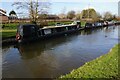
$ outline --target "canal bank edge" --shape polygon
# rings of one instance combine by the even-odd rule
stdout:
[[[69,74],[63,75],[59,77],[60,80],[66,78],[94,78],[92,79],[97,78],[107,78],[120,80],[120,77],[118,73],[119,69],[118,71],[118,50],[120,47],[120,43],[116,45],[114,45],[116,46],[112,48],[107,54],[103,55],[98,58],[96,58],[96,59],[86,63],[82,66],[77,69],[72,70]]]

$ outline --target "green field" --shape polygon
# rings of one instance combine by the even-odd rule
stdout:
[[[2,32],[2,37],[3,39],[11,37],[15,37],[16,36],[16,32]]]
[[[2,35],[2,39],[9,38],[9,37],[13,37],[14,35],[14,38],[16,34],[16,30],[4,30],[0,31],[0,33],[1,37]]]
[[[119,48],[117,44],[114,48],[111,49],[109,53],[99,57],[99,58],[96,59],[92,61],[86,63],[81,67],[72,71],[68,74],[61,76],[60,78],[64,79],[65,78],[77,78],[75,79],[84,78],[81,80],[88,78],[86,79],[90,79],[91,78],[96,80],[98,78],[110,78],[120,80],[118,73],[118,48],[120,49],[120,45],[119,43]]]

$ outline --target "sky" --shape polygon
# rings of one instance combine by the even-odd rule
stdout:
[[[92,0],[83,0],[85,1],[81,0],[83,1],[77,0],[68,0],[70,1],[66,0],[47,0],[45,1],[49,1],[51,4],[49,12],[51,14],[59,14],[63,12],[66,13],[71,10],[73,10],[77,12],[81,12],[82,10],[87,8],[90,7],[94,8],[96,11],[103,15],[104,13],[108,11],[112,13],[113,14],[118,15],[118,1],[120,0],[111,0],[107,1],[103,0],[96,0],[98,1]],[[18,16],[26,16],[24,15],[19,14],[22,12],[26,12],[26,11],[22,9],[18,10],[17,10],[15,6],[12,6],[13,2],[17,0],[2,1],[4,0],[0,1],[0,8],[4,9],[7,13],[8,16],[10,14],[8,13],[12,10],[14,10],[17,14],[18,12]],[[46,0],[42,0],[44,1]]]

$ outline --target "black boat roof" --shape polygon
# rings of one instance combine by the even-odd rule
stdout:
[[[67,27],[73,26],[77,24],[72,24],[75,22],[81,22],[79,21],[75,21],[71,24],[65,25],[53,26],[45,26],[42,28],[40,29],[45,29],[54,28]],[[20,24],[19,26],[29,27],[30,26],[36,26],[36,24]]]
[[[74,26],[76,24],[69,24],[67,25],[54,26],[45,26],[41,29],[43,29],[56,28],[65,27]]]

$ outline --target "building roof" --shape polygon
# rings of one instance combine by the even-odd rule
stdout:
[[[2,9],[0,9],[0,12],[4,13],[5,15],[6,13],[6,11]]]
[[[8,16],[4,14],[0,12],[0,16]]]
[[[4,14],[6,14],[6,11],[2,9],[0,9],[0,16],[8,16]]]

